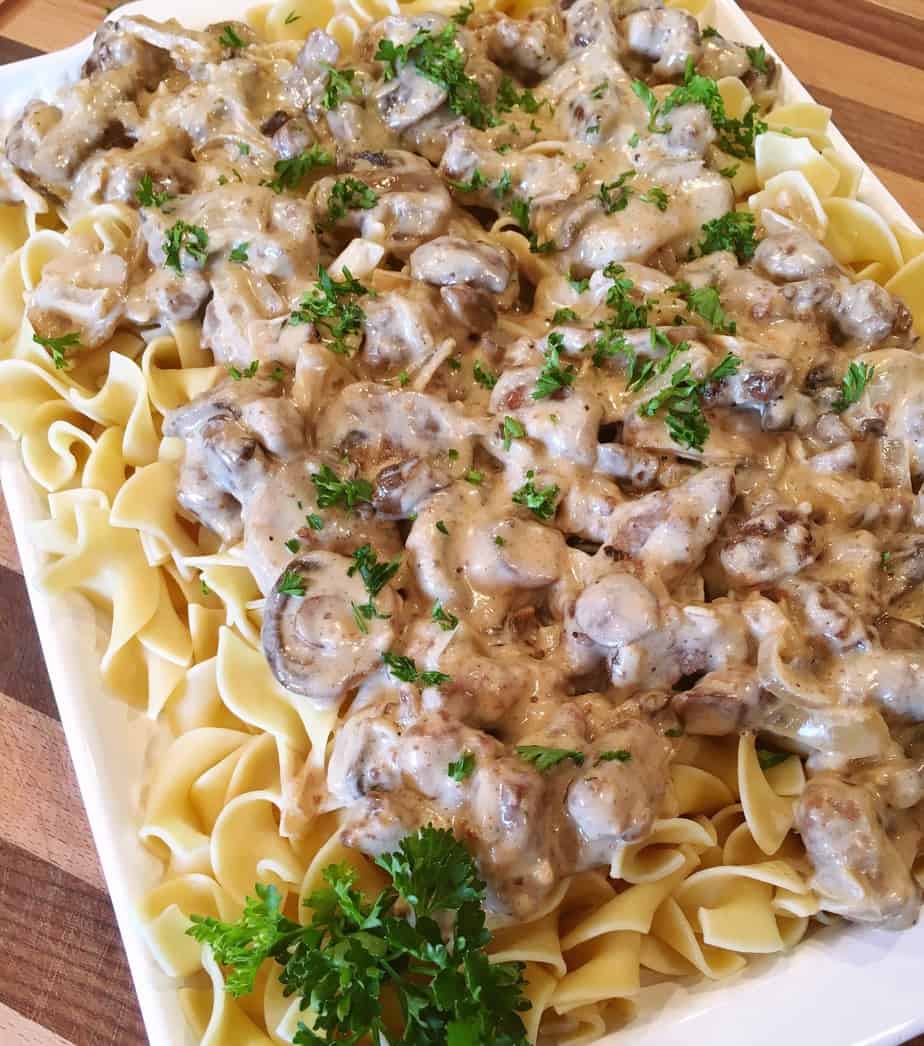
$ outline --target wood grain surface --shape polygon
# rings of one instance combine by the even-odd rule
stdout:
[[[10,1046],[133,1046],[146,1042],[119,936],[81,803],[33,622],[6,511],[0,504],[0,789],[4,797],[0,810],[0,1045]],[[836,123],[919,225],[924,225],[924,0],[744,0],[743,7],[817,100],[833,109]],[[70,45],[93,31],[107,8],[87,0],[0,0],[0,64]]]

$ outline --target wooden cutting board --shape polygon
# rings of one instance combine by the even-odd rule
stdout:
[[[85,818],[31,617],[19,561],[3,508],[0,503],[0,796],[0,1044],[7,1046],[138,1046],[146,1042],[115,922]],[[743,4],[775,48],[819,101],[832,107],[838,126],[918,223],[924,226],[924,0],[744,0]],[[0,63],[67,46],[93,32],[106,7],[84,0],[0,0]]]

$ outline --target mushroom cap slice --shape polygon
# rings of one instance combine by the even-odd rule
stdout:
[[[378,615],[367,619],[354,609],[368,604],[369,596],[359,575],[349,576],[352,559],[338,554],[324,551],[315,551],[291,560],[266,598],[262,634],[263,650],[274,676],[286,689],[326,705],[335,704],[366,676],[380,666],[382,654],[392,645],[395,632],[394,616],[400,608],[400,601],[391,588],[384,587],[374,599]]]

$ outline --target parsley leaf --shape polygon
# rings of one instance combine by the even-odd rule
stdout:
[[[145,172],[141,177],[135,193],[136,199],[140,206],[147,207],[161,208],[170,200],[175,197],[168,192],[155,190],[151,173]]]
[[[790,753],[776,751],[768,749],[758,748],[756,751],[759,764],[762,770],[767,770],[784,762],[789,758]]]
[[[462,193],[471,193],[486,187],[489,183],[478,167],[474,169],[471,179],[467,182],[450,181],[451,187]]]
[[[428,826],[404,838],[395,852],[378,857],[376,863],[392,877],[392,883],[370,902],[356,887],[356,871],[336,864],[324,869],[325,886],[305,899],[312,921],[303,926],[282,915],[282,897],[274,887],[257,885],[257,899],[247,898],[243,916],[233,924],[193,915],[189,934],[212,948],[218,962],[230,969],[225,988],[236,996],[251,992],[264,961],[273,960],[285,994],[298,996],[302,1008],[312,1008],[313,1030],[300,1023],[293,1041],[299,1046],[323,1046],[334,1041],[352,1046],[362,1042],[414,1046],[528,1046],[520,1014],[531,1006],[524,997],[523,964],[489,962],[485,950],[491,938],[482,906],[486,892],[470,853],[449,832]],[[400,1014],[404,1029],[395,1033],[391,1017],[386,1026],[382,994],[395,999],[394,1013]],[[463,773],[469,761],[465,753],[458,762]],[[410,909],[406,919],[398,913]]]
[[[420,682],[426,685],[439,685],[450,680],[450,675],[436,671],[418,671],[415,660],[405,655],[398,655],[389,651],[381,654],[383,662],[388,666],[390,674],[400,681],[411,683]]]
[[[589,277],[585,278],[579,278],[569,274],[567,278],[570,285],[576,292],[580,294],[584,293],[588,290],[590,281]]]
[[[349,210],[367,210],[373,208],[379,200],[378,194],[370,187],[358,179],[352,177],[336,180],[331,189],[328,201],[327,214],[327,223],[334,224],[346,215]]]
[[[371,598],[375,598],[388,582],[393,578],[400,568],[401,562],[399,558],[383,563],[379,563],[377,553],[367,544],[355,550],[352,554],[353,563],[348,569],[347,574],[351,577],[358,572],[367,592]]]
[[[266,183],[268,187],[278,194],[286,190],[296,189],[311,170],[316,167],[323,166],[332,166],[334,162],[334,156],[318,145],[314,145],[293,157],[276,161],[274,168],[276,178]]]
[[[234,29],[232,25],[226,24],[218,39],[220,43],[225,47],[236,49],[242,48],[247,45],[245,42]]]
[[[578,315],[572,308],[558,308],[554,313],[551,321],[553,325],[559,325],[574,322],[578,320]]]
[[[531,394],[531,398],[535,400],[546,398],[572,385],[576,377],[575,368],[570,364],[563,368],[560,359],[560,353],[564,343],[561,334],[554,332],[548,336],[548,348],[544,355],[545,363],[537,379],[536,385]]]
[[[248,254],[249,242],[244,242],[234,246],[229,255],[229,261],[240,264],[245,264],[249,261]]]
[[[842,380],[841,393],[833,405],[833,410],[838,413],[845,411],[851,405],[859,401],[874,372],[874,367],[864,363],[851,362]]]
[[[315,513],[311,513],[306,516],[306,521],[310,529],[314,531],[319,531],[323,529],[324,523],[322,517]]]
[[[436,529],[441,533],[448,537],[449,531],[444,521],[440,520],[435,524]]]
[[[228,372],[233,381],[239,381],[245,378],[253,378],[257,373],[259,365],[259,361],[255,359],[246,367],[242,370],[233,365],[228,365]]]
[[[530,201],[518,198],[511,201],[510,212],[517,223],[520,230],[529,241],[531,253],[548,253],[557,249],[556,244],[552,241],[539,242],[537,235],[531,228],[530,219]]]
[[[503,446],[505,451],[509,451],[513,440],[526,437],[526,429],[520,421],[513,417],[505,415],[503,423]]]
[[[33,333],[32,340],[46,350],[50,356],[56,369],[65,369],[68,364],[66,356],[68,349],[80,347],[80,336],[78,332],[70,332],[58,337],[44,337]]]
[[[473,377],[476,382],[487,390],[493,390],[497,383],[498,379],[497,375],[483,367],[480,361],[476,360],[473,365]]]
[[[560,488],[556,485],[541,488],[537,488],[533,482],[535,473],[530,469],[526,474],[526,482],[512,494],[513,502],[524,506],[531,510],[536,517],[543,520],[550,520],[555,515]]]
[[[356,73],[354,69],[340,70],[331,65],[326,65],[328,76],[324,93],[322,97],[321,104],[324,109],[329,111],[338,107],[344,99],[353,95],[353,83]]]
[[[441,602],[437,601],[434,605],[431,612],[431,620],[438,623],[443,631],[453,631],[458,625],[458,617],[444,609]]]
[[[310,475],[316,489],[318,507],[325,508],[338,505],[351,510],[360,502],[370,502],[373,495],[373,487],[371,482],[363,478],[341,480],[329,465],[323,464],[317,473]]]
[[[288,551],[294,555],[300,551],[301,543],[297,538],[292,538],[285,541],[285,546]]]
[[[578,766],[582,766],[585,760],[584,754],[579,751],[548,747],[537,745],[518,745],[515,749],[517,755],[524,760],[533,764],[539,772],[546,772],[565,760],[570,760]]]
[[[475,765],[475,757],[473,753],[466,750],[458,759],[449,763],[447,767],[447,775],[455,781],[460,783],[469,777],[473,773]]]
[[[469,469],[464,475],[464,479],[471,484],[476,486],[481,485],[484,479],[484,474],[482,471],[475,469]]]
[[[669,204],[669,199],[668,195],[662,188],[655,186],[650,189],[645,193],[640,195],[639,199],[643,202],[651,204],[662,212],[666,211]]]
[[[597,194],[605,214],[610,215],[616,212],[624,210],[627,206],[632,189],[626,182],[636,177],[637,171],[629,170],[620,174],[614,181],[601,183]]]
[[[295,24],[293,23],[297,21],[302,17],[294,12],[296,11],[291,11],[285,18],[284,23],[286,25]]]
[[[601,753],[596,760],[597,764],[602,762],[617,761],[623,763],[629,762],[632,757],[631,752],[624,750],[608,750]]]
[[[644,82],[636,79],[632,83],[632,90],[645,106],[649,115],[649,119],[648,130],[654,132],[658,130],[656,123],[658,112],[658,100],[651,88]]]
[[[467,2],[460,7],[451,17],[452,21],[459,25],[465,25],[471,15],[474,11],[475,7],[473,2]]]
[[[206,231],[201,227],[189,224],[182,220],[176,222],[167,232],[162,246],[165,256],[164,266],[172,268],[182,276],[182,260],[181,256],[183,251],[197,262],[204,263],[207,256],[208,237]]]
[[[325,345],[337,354],[348,355],[355,345],[347,339],[361,331],[365,313],[355,299],[372,292],[353,277],[344,265],[342,281],[336,281],[323,266],[318,266],[318,280],[313,290],[304,295],[298,307],[289,317],[289,324],[313,324],[319,334],[327,334]]]
[[[306,593],[305,582],[301,575],[295,571],[286,569],[277,582],[276,589],[278,593],[291,596],[300,597],[304,597]]]
[[[702,227],[702,237],[696,249],[699,254],[703,255],[719,251],[733,251],[742,263],[753,258],[757,245],[755,233],[755,216],[750,212],[732,211],[719,218],[706,222]]]
[[[767,75],[769,71],[767,60],[767,53],[763,45],[756,47],[745,47],[751,66],[759,73],[763,75]]]

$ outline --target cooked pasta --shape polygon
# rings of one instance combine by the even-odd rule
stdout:
[[[139,838],[163,863],[163,879],[137,908],[152,954],[176,987],[196,1041],[215,1046],[323,1041],[587,1044],[631,1020],[644,985],[669,978],[728,979],[755,957],[794,948],[817,916],[905,928],[920,910],[922,622],[924,236],[890,224],[859,197],[862,172],[831,148],[827,108],[781,100],[773,55],[729,41],[710,25],[711,4],[581,0],[552,8],[529,2],[284,0],[200,31],[128,15],[101,28],[80,80],[52,102],[33,101],[9,129],[0,162],[0,419],[49,509],[31,536],[45,557],[45,590],[86,596],[107,628],[100,666],[105,688],[160,725],[161,750],[146,782]],[[350,977],[373,977],[370,991],[333,976],[352,948],[366,948]],[[471,1004],[449,991],[463,969]],[[427,908],[423,879],[444,902]]]

